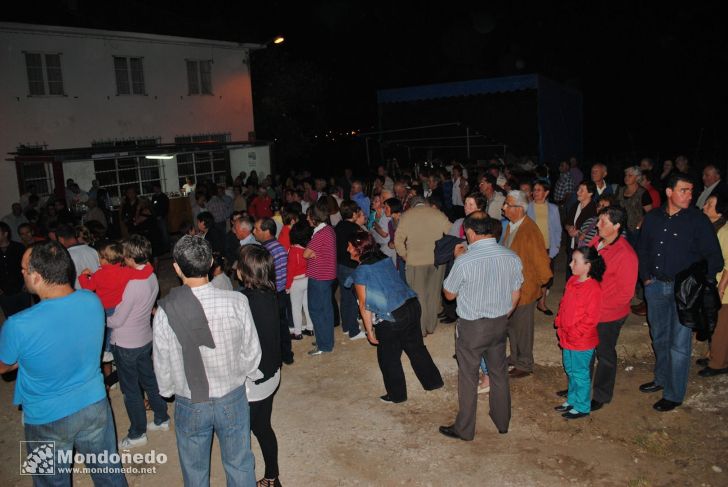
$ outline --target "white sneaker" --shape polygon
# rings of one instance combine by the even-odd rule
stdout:
[[[350,340],[357,340],[361,339],[366,338],[367,335],[366,334],[364,331],[360,331],[358,334],[353,337],[350,337]]]
[[[129,449],[138,447],[143,446],[147,444],[147,437],[145,433],[138,438],[134,439],[130,439],[128,436],[123,438],[118,445],[120,449]]]
[[[148,422],[147,427],[147,431],[169,431],[170,427],[170,419],[169,419],[164,422],[160,424],[157,424],[152,421]]]

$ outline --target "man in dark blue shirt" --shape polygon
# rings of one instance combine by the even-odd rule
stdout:
[[[655,357],[654,380],[639,387],[641,391],[647,393],[656,392],[664,389],[663,396],[653,407],[658,411],[669,411],[680,405],[685,397],[689,372],[692,340],[692,331],[679,322],[674,294],[674,281],[676,274],[702,259],[708,262],[708,276],[715,276],[723,267],[723,259],[718,241],[709,219],[699,210],[690,204],[693,196],[693,183],[690,177],[681,173],[675,173],[670,178],[666,187],[666,203],[660,208],[653,210],[644,217],[638,246],[639,275],[644,285],[653,346]]]

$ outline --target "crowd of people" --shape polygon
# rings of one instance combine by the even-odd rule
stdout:
[[[511,414],[510,382],[534,374],[534,313],[554,316],[555,346],[561,347],[568,388],[556,392],[564,401],[554,408],[568,420],[583,418],[612,401],[617,373],[617,346],[621,329],[630,313],[647,314],[655,357],[654,379],[639,388],[644,393],[664,392],[653,408],[665,412],[681,405],[687,392],[693,334],[684,321],[683,280],[702,272],[703,291],[724,300],[728,274],[722,271],[728,255],[728,189],[717,166],[706,165],[699,181],[683,155],[657,169],[650,158],[625,169],[622,184],[609,183],[607,165],[595,163],[586,178],[576,159],[561,162],[552,176],[546,166],[509,165],[493,159],[485,165],[445,164],[390,174],[385,164],[371,177],[356,179],[349,168],[338,178],[315,178],[307,171],[261,178],[243,173],[221,185],[187,179],[181,191],[189,197],[194,218],[171,237],[165,225],[170,203],[157,182],[149,198],[137,196],[135,187],[127,189],[120,216],[130,236],[109,241],[106,196],[96,183],[87,194],[70,180],[65,197],[42,200],[30,189],[0,224],[0,304],[6,320],[0,331],[0,372],[18,371],[14,402],[23,408],[26,440],[53,439],[59,447],[87,452],[127,450],[147,444],[147,433],[170,431],[169,401],[174,398],[174,430],[185,485],[209,483],[211,440],[217,434],[228,484],[256,484],[250,432],[259,440],[266,470],[258,485],[279,486],[278,442],[271,424],[274,397],[282,381],[281,367],[295,364],[292,341],[311,340],[310,358],[334,353],[337,325],[349,340],[366,340],[375,347],[386,393],[379,398],[389,404],[408,400],[401,355],[405,351],[423,389],[432,391],[445,385],[424,340],[442,324],[455,324],[454,351],[458,366],[458,413],[453,423],[438,429],[445,436],[467,440],[474,438],[478,393],[489,393],[490,415],[499,433],[508,433]],[[709,323],[710,355],[700,360],[702,378],[728,373],[728,307],[689,309]],[[130,423],[128,433],[116,442],[107,393],[118,381]],[[182,283],[160,299],[157,272],[171,248],[172,267]],[[566,284],[561,303],[548,303],[554,280],[554,260],[562,253],[567,257]],[[93,479],[99,485],[126,485],[120,463],[110,463]],[[68,210],[81,202],[88,208],[83,216]],[[644,300],[632,306],[635,294]]]

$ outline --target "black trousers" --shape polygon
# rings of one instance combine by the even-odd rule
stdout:
[[[383,321],[375,326],[376,337],[379,342],[377,349],[377,357],[387,393],[392,400],[396,402],[407,400],[406,382],[401,360],[401,353],[405,352],[418,379],[425,390],[434,390],[444,385],[441,375],[424,344],[420,326],[421,308],[417,298],[411,298],[391,314],[396,321]]]
[[[279,476],[278,457],[278,446],[276,436],[271,424],[272,408],[275,393],[262,400],[249,403],[250,409],[250,425],[251,431],[255,436],[259,443],[265,464],[265,472],[264,477],[268,479],[273,479]]]
[[[293,328],[292,321],[292,316],[290,296],[284,291],[277,292],[277,297],[280,325],[281,357],[285,363],[289,363],[293,361],[293,355],[291,338],[290,333],[290,329]]]
[[[592,399],[602,403],[608,403],[612,400],[614,387],[616,379],[617,365],[617,358],[616,347],[621,329],[627,317],[615,321],[609,322],[598,323],[597,328],[599,340],[596,350],[591,362],[590,367],[592,373],[593,393]],[[596,360],[596,370],[593,368]]]

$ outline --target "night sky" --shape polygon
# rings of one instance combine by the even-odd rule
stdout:
[[[376,89],[517,74],[539,73],[580,89],[584,97],[585,157],[596,158],[609,154],[627,159],[647,155],[662,159],[682,152],[704,163],[728,155],[726,105],[728,50],[726,19],[717,1],[702,7],[699,2],[683,2],[680,7],[667,8],[653,2],[557,2],[479,2],[465,5],[459,2],[378,2],[315,0],[294,3],[274,1],[246,2],[228,0],[143,2],[131,1],[109,3],[87,0],[68,0],[61,2],[26,2],[0,14],[2,20],[158,33],[244,42],[264,42],[280,32],[287,38],[285,44],[255,55],[253,68],[255,93],[270,97],[289,86],[288,101],[282,102],[308,134],[323,128],[342,129],[365,129],[376,124]],[[290,85],[302,87],[298,93]],[[255,62],[262,68],[257,74]]]

